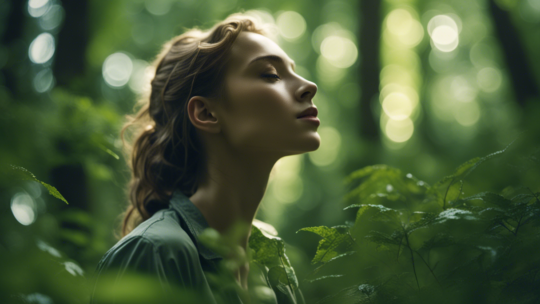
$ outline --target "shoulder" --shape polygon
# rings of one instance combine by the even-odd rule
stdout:
[[[127,235],[119,241],[104,255],[100,264],[120,264],[125,265],[139,263],[145,260],[150,260],[155,263],[158,259],[175,259],[179,258],[193,260],[198,260],[198,250],[192,240],[180,224],[178,218],[173,210],[165,209],[157,212],[150,218],[142,223]]]
[[[131,232],[119,241],[102,257],[97,266],[94,276],[95,283],[92,297],[100,295],[103,290],[122,290],[121,286],[133,286],[133,279],[141,275],[151,278],[151,282],[158,282],[164,289],[168,293],[177,288],[194,290],[198,293],[191,295],[204,298],[204,300],[189,303],[215,303],[201,264],[198,250],[193,241],[185,230],[175,211],[170,209],[164,209],[157,212],[150,218],[139,225]],[[147,289],[153,289],[143,285],[138,285]]]

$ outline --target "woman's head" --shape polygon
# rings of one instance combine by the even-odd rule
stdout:
[[[126,150],[133,176],[127,189],[130,203],[124,215],[121,234],[125,235],[141,222],[166,205],[172,191],[177,188],[187,195],[193,194],[204,171],[207,148],[215,141],[225,141],[240,153],[268,153],[278,157],[315,150],[321,142],[314,125],[295,119],[300,112],[312,105],[311,100],[317,89],[316,85],[296,75],[291,66],[291,60],[269,37],[268,31],[254,18],[241,13],[233,14],[206,31],[192,29],[166,43],[154,62],[155,74],[149,94],[141,99],[142,106],[138,113],[122,129],[122,139],[126,130],[133,127],[133,144],[127,146]],[[259,56],[276,55],[285,62],[279,63],[277,59],[251,61]]]
[[[297,118],[300,113],[313,105],[312,100],[317,90],[317,86],[296,74],[294,62],[275,42],[265,36],[246,31],[240,33],[228,52],[228,61],[224,75],[223,90],[218,97],[212,98],[193,96],[188,103],[188,111],[191,123],[195,126],[200,138],[213,153],[221,149],[229,149],[244,157],[256,158],[264,156],[276,160],[284,156],[316,150],[320,144],[320,138],[317,132],[317,126]]]

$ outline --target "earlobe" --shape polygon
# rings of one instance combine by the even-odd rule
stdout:
[[[219,122],[213,110],[210,102],[207,98],[199,96],[193,96],[188,102],[187,109],[190,120],[195,127],[200,130],[212,133],[219,133],[220,129]]]

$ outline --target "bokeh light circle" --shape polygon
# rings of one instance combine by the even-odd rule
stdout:
[[[450,52],[457,48],[459,41],[459,29],[457,24],[455,20],[448,16],[444,15],[437,15],[430,20],[428,24],[428,33],[430,34],[434,47],[443,52]]]
[[[39,72],[34,76],[33,83],[34,89],[39,93],[43,93],[51,89],[54,83],[54,77],[52,72],[51,69],[47,68]]]
[[[321,44],[321,54],[333,65],[339,68],[348,68],[356,62],[358,55],[358,50],[356,46],[350,39],[338,36],[330,36],[325,38]]]
[[[457,122],[463,126],[471,126],[477,123],[480,118],[481,113],[480,112],[480,108],[476,101],[466,103],[462,103],[457,106],[454,112],[454,115]]]
[[[479,87],[485,92],[493,92],[497,90],[501,86],[502,80],[502,76],[501,72],[497,69],[492,67],[485,67],[480,70],[477,74],[477,82]]]
[[[341,147],[341,135],[335,128],[331,127],[321,127],[318,132],[321,138],[321,144],[319,148],[315,151],[308,153],[311,162],[318,166],[322,167],[327,166],[333,163],[336,159],[338,155],[339,151]]]
[[[50,0],[29,0],[28,3],[28,11],[29,15],[36,18],[41,16],[46,13],[49,8],[50,4]]]
[[[11,210],[16,220],[21,224],[27,226],[31,224],[36,220],[37,214],[37,210],[36,205],[32,197],[28,193],[24,192],[18,192],[12,197],[11,202]]]
[[[394,10],[387,15],[386,24],[390,32],[396,35],[402,35],[406,34],[410,31],[413,26],[413,22],[414,20],[409,12],[404,9],[400,8]]]
[[[384,128],[385,134],[388,138],[394,142],[400,143],[408,140],[412,137],[414,130],[414,125],[410,117],[405,119],[401,120],[388,119]]]
[[[108,56],[103,64],[102,71],[103,77],[107,84],[114,87],[120,87],[125,85],[129,81],[133,68],[133,63],[129,56],[121,52],[117,52]]]
[[[392,92],[387,95],[384,99],[382,103],[382,107],[384,111],[391,119],[396,120],[403,120],[409,118],[413,111],[413,106],[412,102],[408,96],[402,93],[398,92]]]
[[[276,22],[280,33],[285,39],[289,40],[293,40],[297,39],[305,33],[306,29],[306,22],[302,16],[298,13],[293,11],[287,11],[282,13],[277,17]]]
[[[62,22],[63,21],[65,12],[61,5],[52,5],[47,11],[44,15],[39,18],[39,24],[43,30],[52,30],[58,27]]]
[[[29,57],[32,62],[37,64],[41,64],[45,63],[50,60],[53,56],[55,51],[55,42],[54,38],[51,34],[47,33],[42,33],[35,38],[32,42],[29,47]]]

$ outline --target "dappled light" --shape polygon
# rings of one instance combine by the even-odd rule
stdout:
[[[52,3],[48,0],[29,0],[28,3],[28,13],[33,17],[40,17],[46,13]]]
[[[325,38],[321,44],[321,54],[333,65],[339,68],[347,68],[354,64],[357,58],[357,49],[353,42],[349,39],[337,36],[330,36]]]
[[[497,90],[501,86],[502,80],[502,76],[499,70],[495,68],[491,67],[485,67],[478,71],[477,76],[477,82],[479,87],[485,92],[493,92]]]
[[[62,22],[64,17],[64,10],[61,5],[54,4],[42,15],[40,17],[38,21],[41,28],[46,31],[50,31],[54,30],[58,28]]]
[[[132,73],[129,79],[129,85],[130,89],[136,93],[142,93],[150,89],[150,81],[154,76],[155,72],[153,67],[149,65],[149,63],[143,60],[135,59],[133,63]]]
[[[319,132],[321,139],[321,145],[318,150],[308,153],[311,162],[320,167],[328,166],[332,164],[337,161],[338,154],[340,150],[341,146],[341,137],[339,133],[335,128],[331,127],[320,127]]]
[[[43,33],[39,35],[31,42],[28,53],[31,61],[37,64],[41,64],[45,63],[50,60],[53,56],[55,51],[55,42],[54,38],[51,34],[47,33]]]
[[[43,93],[49,90],[53,87],[54,83],[54,77],[51,70],[52,69],[46,68],[36,74],[33,81],[34,89],[39,93]]]
[[[144,5],[147,11],[154,15],[159,16],[167,14],[171,9],[171,8],[174,3],[175,2],[170,0],[154,1],[150,1],[146,0],[148,1],[144,1]]]
[[[123,53],[120,52],[109,55],[104,61],[102,70],[103,72],[103,77],[107,84],[114,87],[120,87],[126,85],[130,78],[133,68],[133,63],[130,57]]]
[[[398,8],[389,13],[386,18],[386,27],[383,31],[383,39],[389,44],[397,47],[402,46],[410,48],[416,47],[422,40],[424,36],[424,30],[421,24],[417,19],[417,17],[413,17],[409,11],[410,10],[414,12],[414,10],[408,9]]]
[[[434,47],[438,50],[444,52],[450,52],[456,49],[459,44],[459,30],[456,21],[452,18],[446,15],[437,15],[430,20],[428,24],[427,29]]]
[[[280,203],[292,203],[297,201],[303,193],[303,185],[300,173],[300,166],[303,158],[299,156],[292,156],[281,159],[276,165],[276,173],[273,179],[272,188],[275,196]]]
[[[35,222],[37,215],[37,210],[35,202],[31,196],[25,192],[19,192],[14,195],[11,200],[11,210],[16,220],[21,224],[27,226]]]
[[[119,241],[122,220],[135,192],[128,192],[138,182],[147,189],[141,192],[149,216],[171,214],[164,189],[192,186],[181,173],[190,168],[202,169],[208,147],[215,150],[217,140],[229,148],[213,156],[229,160],[217,164],[227,178],[214,181],[233,185],[222,192],[243,203],[261,203],[245,209],[257,210],[247,238],[247,247],[229,246],[242,229],[218,232],[212,218],[199,214],[209,227],[196,237],[189,236],[199,262],[210,252],[221,257],[201,268],[218,304],[230,304],[229,295],[251,304],[431,303],[539,303],[537,246],[540,242],[540,135],[540,0],[430,0],[408,1],[386,0],[263,1],[213,0],[117,0],[113,1],[7,0],[0,4],[0,159],[7,165],[0,178],[0,195],[4,208],[0,215],[0,303],[70,304],[75,303],[177,303],[179,299],[203,304],[202,293],[171,284],[169,299],[162,290],[164,279],[137,272],[100,272],[98,266]],[[218,72],[214,56],[225,54],[230,46],[219,32],[196,54],[197,38],[175,55],[185,59],[182,64],[168,63],[157,69],[165,43],[191,29],[204,32],[231,14],[240,12],[254,20],[284,53],[296,63],[294,73],[271,60],[236,75],[210,102],[218,127],[210,133],[193,125],[184,101],[194,96],[208,97]],[[297,123],[296,114],[313,104],[317,109],[318,127]],[[239,114],[262,109],[280,117],[243,121]],[[277,132],[265,139],[254,133],[242,138],[233,132],[261,130],[258,122]],[[320,147],[300,152],[299,148],[319,135]],[[234,279],[247,264],[247,289]],[[244,146],[268,147],[276,145],[271,151],[240,151]],[[228,212],[239,208],[225,205],[220,220],[232,219]],[[234,159],[251,162],[247,168],[230,167]],[[141,108],[141,120],[132,125],[127,124]],[[138,207],[133,209],[132,225],[138,223]],[[256,169],[265,167],[270,174],[262,177]],[[236,71],[227,56],[223,66]],[[203,146],[192,137],[206,135]],[[179,267],[183,270],[193,266],[184,260]],[[93,286],[95,276],[101,276],[101,285]],[[202,188],[199,198],[212,196]],[[136,145],[149,147],[146,155]],[[178,227],[189,231],[187,221]],[[237,175],[252,169],[255,174]],[[133,165],[140,171],[135,179]],[[283,134],[287,140],[274,140]]]
[[[277,16],[276,23],[278,27],[280,33],[283,38],[294,41],[304,34],[306,30],[306,23],[303,17],[299,13],[292,11],[286,11]]]
[[[413,134],[414,130],[414,125],[411,119],[407,117],[407,118],[397,120],[390,117],[386,122],[384,130],[387,137],[391,140],[399,143],[404,142],[410,139]]]

